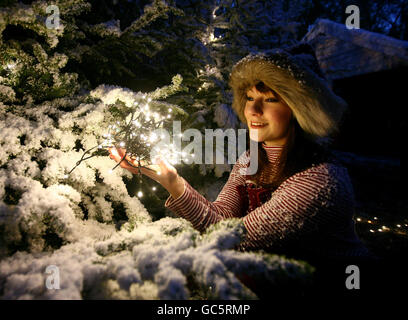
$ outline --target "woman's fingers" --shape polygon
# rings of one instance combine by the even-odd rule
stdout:
[[[126,150],[119,148],[109,148],[110,158],[114,160],[118,163],[120,162],[120,166],[125,169],[135,174],[141,173],[163,185],[167,185],[171,183],[177,176],[177,170],[165,159],[159,157],[154,160],[154,164],[149,164],[145,161],[136,162],[126,155]],[[127,156],[122,162],[122,160],[125,155]]]
[[[126,153],[126,149],[118,148],[114,148],[121,159],[122,157],[123,159],[123,155],[124,157]]]

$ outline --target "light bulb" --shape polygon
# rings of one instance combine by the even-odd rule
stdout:
[[[64,177],[64,179],[68,179],[69,175],[67,174],[65,174]]]
[[[152,133],[150,137],[150,142],[152,142],[156,141],[157,137],[158,136],[154,133]]]
[[[143,196],[143,192],[141,191],[140,190],[137,194],[138,197],[142,197]]]
[[[152,187],[152,190],[155,191],[156,191],[156,187]]]
[[[120,146],[123,147],[125,146],[125,142],[121,141],[123,142],[120,142]]]

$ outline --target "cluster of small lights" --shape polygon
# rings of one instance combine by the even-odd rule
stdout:
[[[205,36],[204,40],[203,38],[202,40],[205,46],[206,45],[207,45],[221,39],[222,37],[223,36],[218,36],[218,37],[214,35],[214,31],[212,31],[208,30],[208,36]]]
[[[173,116],[173,109],[169,107],[165,110],[162,108],[155,108],[158,110],[151,110],[156,107],[151,105],[152,99],[144,95],[139,101],[135,101],[128,111],[125,118],[117,121],[109,126],[107,132],[102,135],[103,141],[96,146],[90,149],[85,151],[81,159],[77,162],[75,167],[63,177],[68,180],[70,174],[81,162],[94,156],[96,154],[84,156],[94,149],[122,148],[126,150],[126,157],[132,159],[132,163],[128,162],[136,168],[144,167],[141,162],[146,162],[150,157],[150,152],[153,144],[164,138],[164,136],[159,136],[153,131],[163,128],[164,123],[171,120]],[[170,163],[175,164],[179,162],[179,159],[187,160],[186,155],[182,152],[178,151],[175,145],[171,144],[160,149],[159,155]],[[139,191],[136,196],[143,197],[143,191]],[[120,162],[116,166],[108,171],[110,175]],[[156,191],[156,187],[152,187],[152,191]],[[124,156],[121,162],[126,158]]]
[[[369,219],[361,217],[357,217],[356,220],[359,223],[366,223],[371,226],[370,227],[369,231],[370,233],[374,233],[381,232],[379,233],[390,232],[395,232],[401,234],[407,234],[408,223],[398,223],[391,225],[384,225],[379,221],[378,217],[374,217],[371,219]]]

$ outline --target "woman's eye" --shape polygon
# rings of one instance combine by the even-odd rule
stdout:
[[[246,100],[251,101],[253,101],[253,98],[248,96],[246,96]]]

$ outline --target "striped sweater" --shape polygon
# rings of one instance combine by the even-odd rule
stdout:
[[[324,162],[297,173],[285,180],[276,190],[269,192],[269,196],[257,203],[255,208],[247,205],[252,203],[244,193],[255,195],[249,191],[253,186],[250,181],[246,180],[246,176],[240,174],[247,166],[249,155],[247,151],[238,160],[231,171],[229,179],[214,202],[208,201],[184,180],[185,186],[183,194],[176,199],[169,197],[164,205],[181,217],[190,221],[197,230],[203,231],[210,225],[224,219],[236,217],[242,218],[247,232],[245,238],[241,244],[241,249],[248,250],[262,249],[273,252],[301,258],[316,257],[342,258],[346,257],[365,256],[370,255],[355,233],[353,217],[354,207],[354,193],[346,168],[334,163]],[[263,146],[272,165],[278,161],[282,148]]]

